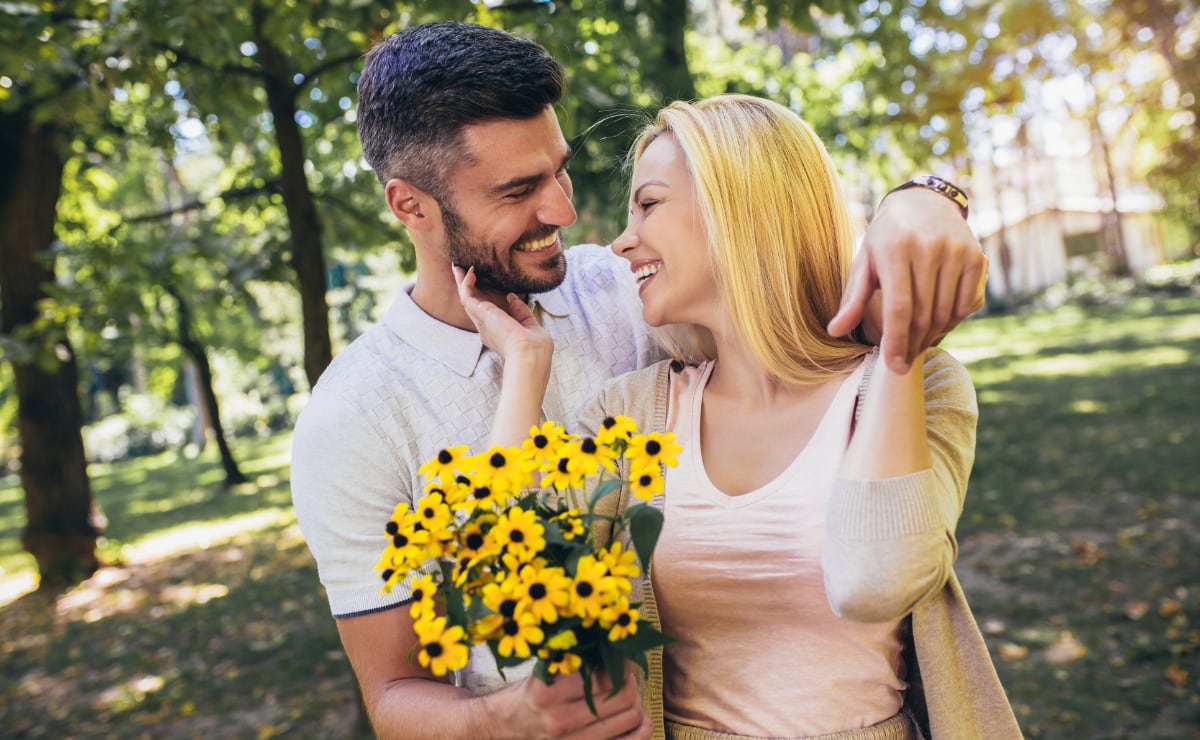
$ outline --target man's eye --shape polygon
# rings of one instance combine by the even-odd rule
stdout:
[[[519,190],[511,192],[505,195],[505,198],[511,200],[520,200],[526,198],[533,192],[534,188],[523,188]]]

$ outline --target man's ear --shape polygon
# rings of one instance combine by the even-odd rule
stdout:
[[[385,182],[385,199],[393,215],[411,230],[424,231],[434,228],[435,217],[440,213],[436,202],[429,194],[404,180],[395,178]]]

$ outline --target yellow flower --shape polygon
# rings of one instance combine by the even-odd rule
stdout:
[[[619,590],[623,593],[627,593],[632,589],[629,579],[636,578],[640,573],[636,553],[631,550],[624,550],[621,542],[614,542],[607,548],[601,550],[598,554],[598,560],[603,563],[609,575],[615,578]]]
[[[628,442],[636,431],[636,424],[631,418],[624,416],[606,417],[596,435],[596,442],[601,445],[610,446],[619,441]]]
[[[577,442],[571,442],[560,449],[555,457],[542,466],[542,485],[552,486],[557,490],[573,487],[582,487],[585,481],[585,474],[574,465],[571,448],[577,445]]]
[[[655,495],[664,493],[664,478],[661,474],[661,468],[655,465],[647,468],[640,468],[636,466],[632,472],[629,485],[632,493],[638,498],[644,501],[649,501]]]
[[[537,617],[531,613],[518,606],[512,618],[504,620],[500,627],[500,636],[496,651],[503,657],[509,657],[515,652],[519,658],[528,658],[531,654],[531,645],[536,645],[544,639],[544,633],[540,627]]]
[[[432,537],[436,539],[449,539],[447,538],[439,538],[439,534],[447,531],[454,522],[454,513],[446,502],[441,492],[427,494],[419,500],[414,509],[416,520],[422,528],[430,532]]]
[[[584,534],[585,530],[579,509],[571,509],[558,514],[549,520],[558,524],[560,532],[565,540],[573,540],[578,536]]]
[[[419,621],[426,616],[435,616],[435,597],[438,592],[438,584],[432,574],[423,574],[415,576],[410,583],[410,592],[412,596],[412,603],[410,609],[410,615],[414,620]]]
[[[636,609],[632,608],[627,598],[623,597],[619,601],[602,609],[600,615],[600,622],[601,628],[609,630],[608,638],[611,643],[622,639],[637,632],[638,616]]]
[[[583,472],[585,476],[595,476],[601,467],[611,472],[616,471],[612,461],[616,459],[617,453],[609,447],[597,443],[595,438],[587,437],[568,444],[566,448],[571,453],[571,464]]]
[[[585,620],[585,624],[589,624],[599,617],[601,611],[607,604],[616,591],[615,579],[608,576],[606,566],[590,554],[579,559],[576,573],[571,586],[569,605],[570,613]]]
[[[578,670],[582,663],[581,657],[573,653],[556,650],[548,650],[543,648],[538,650],[538,656],[547,661],[549,674],[568,675]]]
[[[565,610],[570,598],[571,579],[567,577],[562,569],[557,567],[543,568],[528,565],[519,570],[519,580],[515,589],[515,594],[542,623],[553,623],[557,621],[560,610]]]
[[[519,508],[514,508],[502,514],[490,533],[497,543],[522,562],[526,562],[539,552],[545,548],[544,527],[538,520],[536,512]]]
[[[495,639],[501,636],[501,629],[506,621],[511,621],[516,614],[521,600],[515,591],[520,580],[512,575],[482,586],[482,604],[495,613],[479,619],[472,627],[477,640]]]
[[[678,461],[675,456],[683,450],[675,441],[675,434],[667,432],[663,433],[654,432],[647,435],[635,435],[631,440],[629,446],[626,450],[625,456],[632,461],[632,468],[635,475],[641,471],[654,468],[660,464],[671,466],[677,465]]]
[[[561,447],[570,437],[561,426],[551,421],[546,421],[540,427],[535,426],[530,429],[529,437],[522,443],[522,451],[525,456],[539,465],[544,464],[555,456]]]
[[[419,468],[418,472],[429,480],[440,480],[443,485],[449,485],[454,479],[456,474],[468,461],[467,451],[470,447],[463,445],[455,447],[450,447],[440,450],[437,455]]]
[[[514,446],[494,446],[474,457],[475,465],[478,475],[489,487],[509,493],[516,493],[532,484],[532,472],[538,465]]]
[[[496,510],[507,504],[510,498],[509,492],[479,481],[472,481],[474,484],[467,493],[459,509],[469,513],[476,510]]]
[[[421,666],[430,669],[435,676],[444,676],[448,671],[460,669],[466,665],[469,653],[468,646],[463,642],[465,634],[462,628],[458,626],[447,627],[446,617],[431,617],[414,623],[414,629],[421,645],[418,655],[418,660]]]

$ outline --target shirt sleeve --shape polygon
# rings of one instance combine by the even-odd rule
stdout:
[[[334,618],[357,616],[392,608],[408,600],[407,584],[398,583],[389,595],[381,594],[382,578],[373,570],[387,544],[386,525],[399,501],[413,502],[412,480],[386,442],[386,436],[373,428],[368,417],[351,402],[318,387],[300,416],[293,437],[291,476],[293,503],[302,532],[317,563]]]
[[[969,475],[974,459],[978,409],[974,389],[966,370],[950,354],[936,348],[929,351],[924,362],[927,430],[932,465],[929,469],[879,481],[836,477],[828,509],[822,557],[826,589],[833,611],[844,618],[864,622],[879,622],[903,618],[919,603],[940,591],[947,584],[957,555],[956,526],[963,507]]]

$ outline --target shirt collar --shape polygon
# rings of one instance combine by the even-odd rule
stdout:
[[[390,331],[422,353],[448,367],[461,376],[468,377],[473,374],[484,349],[478,333],[457,328],[434,318],[423,311],[413,300],[411,294],[416,283],[410,283],[400,291],[385,315],[384,324]],[[568,312],[568,304],[561,292],[561,287],[547,292],[532,295],[529,302],[538,304],[544,312],[561,317]]]

